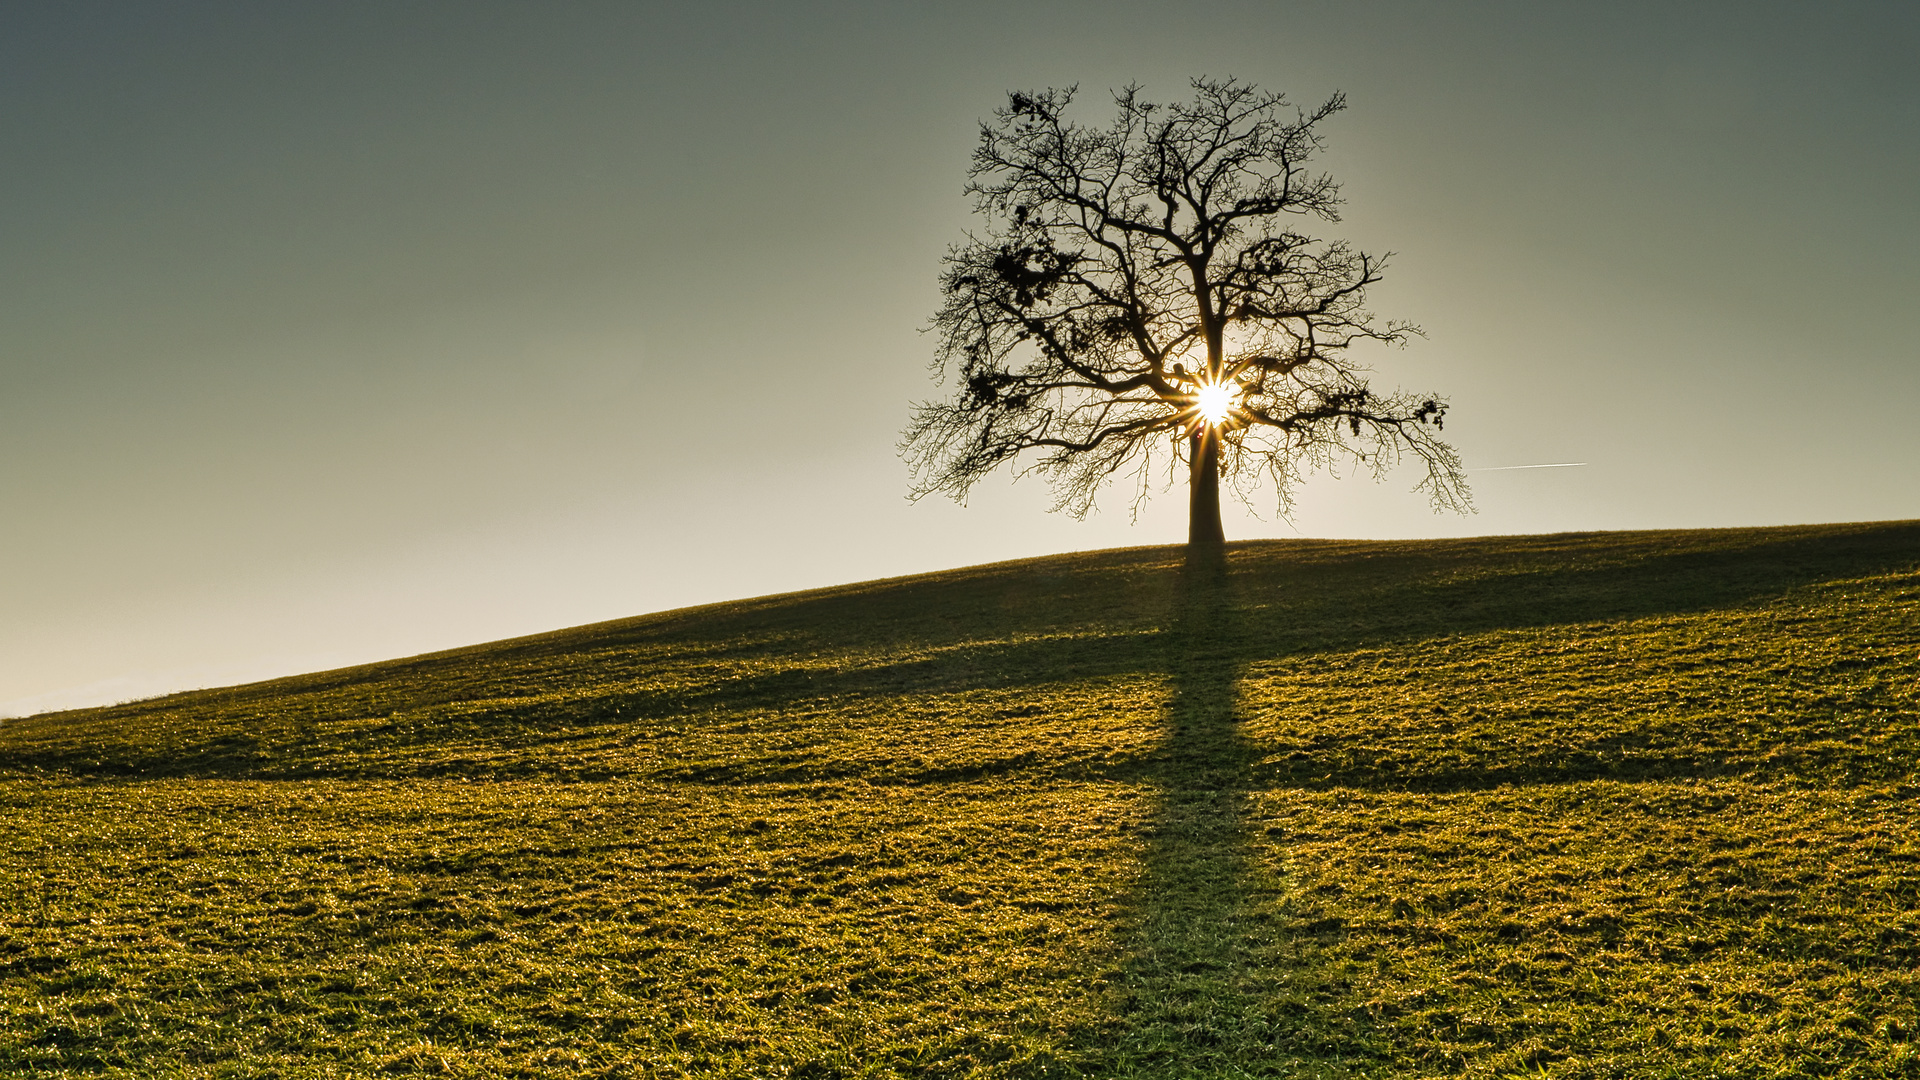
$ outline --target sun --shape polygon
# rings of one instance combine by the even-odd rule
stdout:
[[[1230,382],[1200,384],[1196,396],[1196,409],[1209,426],[1220,427],[1236,409],[1240,387]]]

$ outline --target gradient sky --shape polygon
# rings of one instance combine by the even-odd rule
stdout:
[[[1403,537],[1894,519],[1920,517],[1920,371],[1911,329],[1920,273],[1920,5],[1902,4],[1218,3],[140,3],[0,7],[0,716],[381,659],[671,607],[1042,553],[1184,540],[1184,491],[1168,492],[1134,522],[1118,497],[1086,523],[1047,514],[1042,484],[990,483],[967,506],[908,502],[895,444],[911,399],[925,395],[939,256],[969,223],[960,189],[977,124],[1012,90],[1079,83],[1086,121],[1104,121],[1108,89],[1136,80],[1164,101],[1196,74],[1234,75],[1309,102],[1347,92],[1326,163],[1346,185],[1345,238],[1395,257],[1374,308],[1422,324],[1429,340],[1380,358],[1380,382],[1450,395],[1449,432],[1472,468],[1587,461],[1584,468],[1474,472],[1478,515],[1436,518],[1408,489],[1419,476],[1315,481],[1291,523],[1228,511],[1229,537]]]

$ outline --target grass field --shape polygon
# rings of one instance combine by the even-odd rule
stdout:
[[[1266,542],[1231,545],[1225,576],[1185,571],[1179,549],[1134,549],[1034,560],[650,616],[384,664],[0,724],[0,1074],[229,1077],[368,1075],[754,1077],[1920,1077],[1920,522],[1783,529],[1569,535],[1410,543]]]

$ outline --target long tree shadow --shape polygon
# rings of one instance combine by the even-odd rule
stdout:
[[[1230,578],[1205,562],[1185,570],[1163,658],[1172,681],[1165,744],[1142,775],[1160,790],[1142,871],[1134,896],[1125,959],[1111,995],[1109,1027],[1090,1042],[1099,1048],[1085,1064],[1092,1075],[1122,1077],[1344,1076],[1378,1058],[1376,1048],[1342,1003],[1340,979],[1317,962],[1315,936],[1289,920],[1283,886],[1255,860],[1249,806],[1259,752],[1242,737],[1235,702],[1246,661],[1236,643],[1242,627]]]
[[[1286,651],[1315,652],[1369,638],[1405,641],[1470,630],[1515,628],[1705,610],[1769,601],[1790,588],[1913,567],[1917,532],[1905,524],[1815,540],[1788,536],[1721,552],[1685,552],[1627,563],[1542,570],[1522,566],[1477,582],[1448,581],[1427,567],[1373,568],[1376,595],[1323,581],[1305,595],[1275,598],[1258,575],[1186,572],[1161,648],[1160,663],[1172,681],[1165,743],[1157,755],[1114,773],[1154,785],[1159,797],[1108,1019],[1086,1064],[1090,1075],[1151,1077],[1368,1076],[1390,1067],[1386,1037],[1371,1030],[1368,1010],[1356,1006],[1354,975],[1323,949],[1343,932],[1333,919],[1324,926],[1293,910],[1286,884],[1261,860],[1253,794],[1280,787],[1440,790],[1565,782],[1600,775],[1629,778],[1717,775],[1725,768],[1679,748],[1628,764],[1564,753],[1408,776],[1356,762],[1331,770],[1323,760],[1296,776],[1242,730],[1241,684],[1253,664]],[[1338,594],[1350,605],[1344,611],[1321,600]],[[1286,627],[1279,620],[1312,616],[1306,626]]]

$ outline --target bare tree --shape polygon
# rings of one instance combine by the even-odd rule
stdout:
[[[1350,461],[1379,475],[1409,455],[1425,465],[1424,490],[1438,510],[1470,508],[1459,457],[1438,435],[1448,406],[1443,397],[1371,390],[1356,346],[1402,344],[1419,330],[1408,323],[1377,320],[1364,306],[1365,289],[1380,280],[1386,261],[1304,233],[1311,221],[1338,221],[1338,187],[1328,175],[1307,171],[1327,119],[1346,105],[1339,94],[1309,112],[1245,83],[1199,79],[1193,101],[1164,106],[1147,103],[1132,86],[1114,96],[1119,115],[1103,130],[1065,120],[1075,90],[1015,93],[981,130],[967,187],[986,228],[946,255],[942,306],[934,318],[939,378],[958,377],[950,399],[918,404],[901,446],[914,471],[914,498],[937,492],[962,499],[976,481],[1003,465],[1048,476],[1059,508],[1080,517],[1115,475],[1134,476],[1136,510],[1160,474],[1170,483],[1184,463],[1191,487],[1190,544],[1223,542],[1219,490],[1223,475],[1243,500],[1270,481],[1283,517],[1306,471]]]

